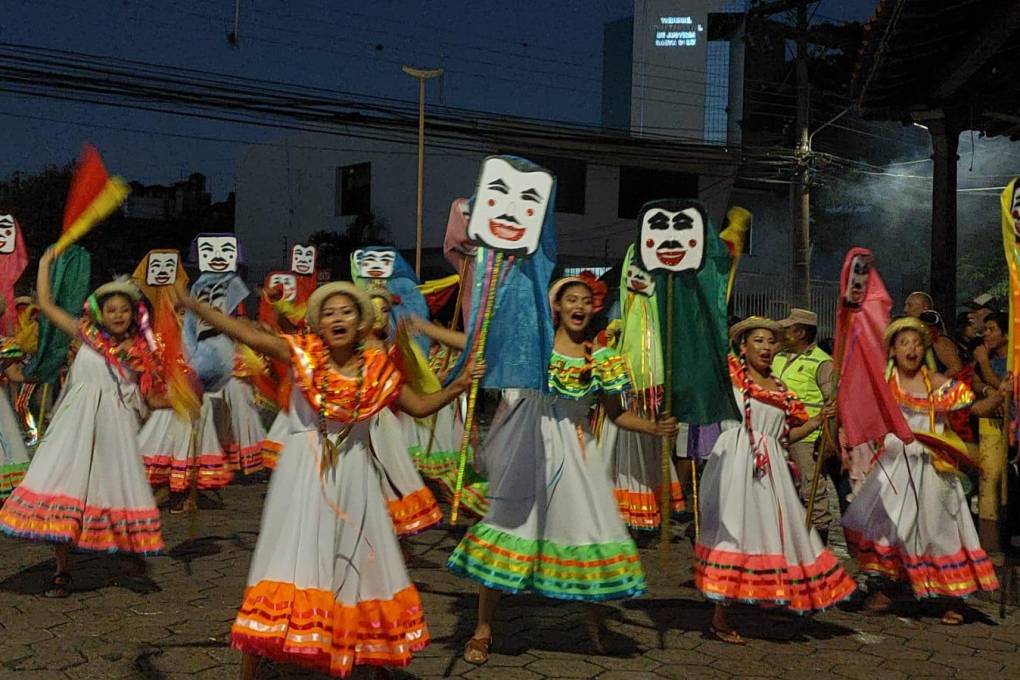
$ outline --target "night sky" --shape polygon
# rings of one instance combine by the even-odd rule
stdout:
[[[356,3],[325,0],[240,0],[239,47],[229,46],[225,34],[233,28],[235,0],[5,0],[0,22],[0,42],[53,48],[407,100],[417,100],[417,83],[399,71],[402,64],[447,69],[442,83],[429,83],[428,103],[520,116],[593,124],[599,121],[603,24],[632,14],[632,0],[547,0],[418,2],[389,0]],[[287,135],[287,131],[2,93],[0,97],[0,129],[4,130],[0,177],[16,170],[30,172],[74,159],[86,138],[98,146],[111,170],[129,179],[155,184],[174,181],[194,171],[206,173],[216,199],[234,189],[234,167],[245,142],[275,140]],[[816,21],[865,19],[877,0],[824,0],[816,11]]]

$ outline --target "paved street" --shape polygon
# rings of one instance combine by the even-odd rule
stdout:
[[[655,543],[642,549],[652,593],[640,599],[599,607],[606,617],[612,656],[592,655],[583,627],[583,607],[525,596],[503,600],[491,661],[479,669],[461,662],[458,654],[474,623],[474,588],[445,571],[444,563],[460,532],[445,528],[413,538],[412,574],[422,594],[434,643],[396,678],[595,678],[613,680],[626,678],[835,677],[875,680],[930,677],[1019,677],[1020,614],[1000,621],[993,603],[978,600],[966,625],[955,628],[939,625],[934,611],[903,601],[895,615],[871,617],[839,610],[801,621],[781,613],[735,608],[733,620],[750,639],[746,647],[727,646],[704,635],[711,610],[691,587],[691,551],[686,541],[675,541],[667,568],[661,568]],[[190,516],[164,516],[168,554],[142,562],[118,557],[76,555],[71,597],[52,601],[40,596],[52,571],[52,549],[42,544],[0,538],[0,677],[21,680],[144,678],[153,680],[218,679],[236,677],[240,656],[228,647],[227,632],[239,601],[258,526],[265,484],[232,486],[223,493],[224,507],[214,507],[210,498],[195,522]],[[319,678],[323,676],[265,663],[259,678]]]

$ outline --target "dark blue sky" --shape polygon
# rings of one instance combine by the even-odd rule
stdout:
[[[225,35],[233,26],[234,0],[5,0],[0,22],[0,42],[63,49],[222,73],[409,100],[417,99],[417,84],[399,71],[402,64],[445,67],[447,73],[441,84],[430,84],[428,102],[511,115],[595,123],[600,113],[602,25],[632,14],[633,0],[396,1],[344,2],[329,0],[240,0],[240,47],[229,47]],[[245,142],[275,140],[287,131],[8,94],[0,94],[0,129],[4,130],[0,177],[16,170],[29,172],[73,159],[86,138],[98,145],[112,172],[148,183],[173,181],[197,170],[209,176],[214,196],[221,197],[233,188],[235,163]],[[867,18],[877,0],[824,0],[816,17],[842,20]]]

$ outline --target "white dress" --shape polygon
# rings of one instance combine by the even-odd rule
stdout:
[[[139,446],[149,483],[153,487],[166,486],[170,485],[172,471],[175,460],[186,461],[191,449],[192,428],[190,423],[182,418],[171,408],[161,408],[153,411],[143,425],[139,434]]]
[[[425,485],[415,466],[407,439],[408,427],[402,424],[402,416],[413,423],[414,419],[402,413],[396,414],[386,407],[373,417],[371,431],[373,455],[381,473],[380,483],[397,534],[401,536],[413,535],[438,524],[442,519],[442,514],[434,495]]]
[[[610,419],[606,418],[602,435],[603,446],[609,453],[609,474],[614,486],[614,494],[623,520],[630,528],[638,530],[653,530],[660,527],[660,500],[662,475],[661,460],[661,439],[650,435],[620,429]],[[673,513],[681,513],[686,507],[672,455],[669,466],[670,474],[670,506]]]
[[[6,394],[0,394],[0,502],[7,498],[10,494],[21,482],[29,466],[29,458],[17,419]],[[8,392],[5,386],[3,392]]]
[[[281,409],[275,417],[261,447],[261,453],[263,465],[270,470],[275,469],[285,440],[290,431],[290,419],[287,410]]]
[[[266,431],[261,421],[255,401],[254,390],[251,384],[245,380],[235,376],[228,381],[222,392],[229,414],[230,442],[226,446],[229,466],[235,471],[239,471],[246,476],[263,469],[261,454],[263,443],[266,438]]]
[[[339,446],[335,467],[323,469],[318,412],[312,408],[301,387],[294,385],[289,414],[291,426],[266,496],[258,541],[252,559],[244,599],[232,628],[231,639],[236,649],[340,676],[348,675],[355,664],[407,665],[413,653],[428,645],[429,637],[418,592],[408,577],[379,479],[382,472],[373,454],[373,419],[357,422]],[[378,350],[367,350],[377,364],[389,363]],[[335,435],[341,428],[337,421],[327,420],[328,433]],[[346,387],[354,391],[353,379]]]
[[[646,580],[636,547],[617,510],[606,469],[605,452],[593,435],[587,418],[597,392],[618,393],[628,385],[622,362],[612,351],[604,348],[594,352],[593,365],[586,368],[593,376],[586,382],[578,378],[585,370],[585,359],[554,355],[549,370],[552,395],[530,390],[506,389],[480,455],[490,482],[490,509],[482,520],[470,528],[447,562],[454,572],[502,592],[515,593],[528,590],[549,598],[595,601],[635,597],[646,591]]]
[[[860,571],[910,583],[916,597],[964,597],[978,590],[995,590],[998,586],[994,567],[981,546],[959,478],[956,474],[936,471],[933,457],[918,440],[905,444],[893,434],[887,434],[881,454],[860,486],[843,519],[848,546],[857,560]],[[935,407],[935,432],[942,432],[948,411],[968,406],[975,397],[966,385],[951,380],[934,391],[931,404]],[[911,429],[916,432],[930,431],[929,401],[926,395],[911,395],[894,388],[894,393]]]
[[[144,404],[135,381],[135,374],[127,368],[123,377],[97,352],[87,345],[82,345],[74,360],[58,407],[23,481],[0,510],[0,530],[12,535],[72,544],[81,550],[154,554],[164,549],[159,514],[151,492],[138,446],[139,416],[144,410]]]
[[[826,547],[815,530],[805,528],[805,514],[787,464],[786,452],[780,441],[789,409],[792,420],[802,422],[808,417],[799,401],[787,399],[788,392],[770,391],[754,387],[750,401],[750,430],[741,421],[723,421],[722,431],[707,459],[700,485],[700,538],[695,547],[695,584],[705,597],[718,602],[738,601],[766,606],[783,606],[798,614],[826,609],[851,596],[857,586]],[[739,363],[731,357],[730,369],[736,403],[744,413],[743,372]]]

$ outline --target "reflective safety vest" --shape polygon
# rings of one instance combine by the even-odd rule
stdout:
[[[795,354],[783,353],[774,358],[772,368],[773,372],[797,398],[803,402],[809,415],[813,417],[821,411],[825,398],[817,382],[817,371],[823,363],[832,361],[832,357],[815,345],[805,354]],[[821,427],[799,441],[812,442],[817,440],[821,433]]]

